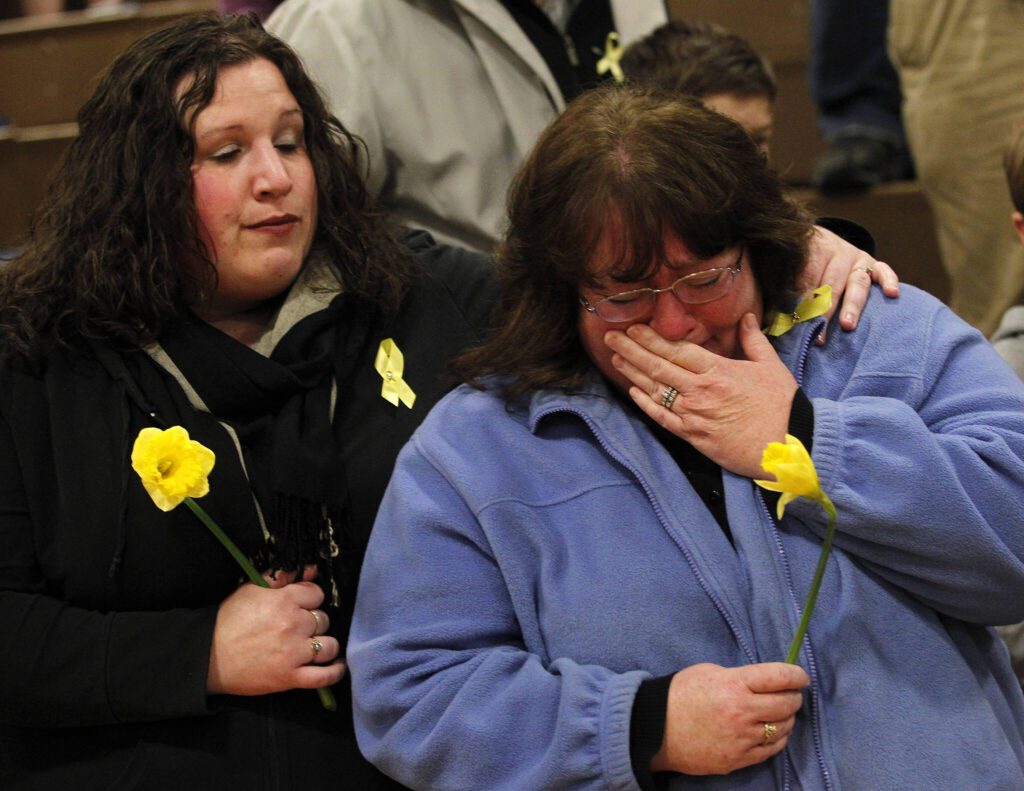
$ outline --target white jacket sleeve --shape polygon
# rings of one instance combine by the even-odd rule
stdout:
[[[375,196],[380,194],[387,179],[387,161],[383,131],[377,105],[380,98],[375,86],[379,59],[386,57],[386,42],[377,38],[376,26],[357,9],[345,13],[317,0],[306,2],[288,2],[278,6],[266,23],[267,30],[283,40],[296,51],[326,97],[330,111],[339,119],[347,130],[361,139],[366,147],[365,156],[361,156],[361,171],[370,190]]]

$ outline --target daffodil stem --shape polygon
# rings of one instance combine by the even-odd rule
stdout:
[[[268,588],[269,584],[257,571],[248,559],[207,513],[190,497],[185,497],[184,502],[190,509],[211,532],[233,557],[249,578],[251,582],[261,587]]]
[[[825,537],[798,627],[790,646],[786,659],[786,663],[795,664],[814,608],[834,538],[837,518],[835,507],[823,492],[821,504],[828,516],[828,524]]]
[[[191,497],[187,497],[183,500],[189,508],[229,552],[253,583],[261,587],[268,588],[270,584],[257,571],[249,560],[206,512],[203,508],[196,503]],[[329,711],[335,711],[337,707],[336,701],[331,690],[327,687],[319,687],[317,691],[322,706]]]
[[[320,687],[317,690],[322,706],[327,710],[334,711],[338,708],[332,692],[328,687]]]

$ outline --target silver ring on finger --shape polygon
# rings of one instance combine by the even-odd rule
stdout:
[[[770,744],[774,739],[777,733],[777,724],[770,722],[763,722],[763,731],[764,745]]]
[[[321,619],[318,610],[314,609],[308,611],[312,616],[314,620],[314,631],[311,636],[314,637],[323,633]]]
[[[678,395],[678,390],[675,388],[670,386],[663,392],[661,399],[661,405],[670,411]]]
[[[313,653],[310,662],[316,662],[323,648],[323,645],[320,640],[315,637],[311,640],[311,646]]]

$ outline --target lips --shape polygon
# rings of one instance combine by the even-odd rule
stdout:
[[[281,214],[265,218],[257,222],[243,225],[243,228],[250,230],[271,230],[275,229],[282,230],[299,222],[299,218],[291,214]]]

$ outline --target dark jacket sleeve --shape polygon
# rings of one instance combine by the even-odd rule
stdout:
[[[207,713],[205,687],[216,607],[144,612],[75,606],[61,598],[67,582],[65,575],[43,572],[75,563],[76,545],[67,541],[65,527],[81,532],[82,521],[90,519],[87,504],[66,501],[53,473],[42,472],[48,464],[34,464],[31,475],[22,462],[27,443],[37,448],[36,460],[47,457],[46,420],[26,431],[19,425],[21,441],[17,442],[9,418],[8,388],[0,417],[0,635],[0,722],[22,726],[68,726],[151,720]],[[108,585],[116,599],[117,580],[98,575],[97,585]],[[44,414],[42,391],[26,413]],[[45,502],[45,516],[34,504]],[[100,542],[102,531],[96,526],[96,543]]]
[[[864,227],[852,220],[840,217],[821,217],[816,220],[817,225],[836,234],[851,244],[872,256],[875,256],[876,243],[872,234]]]
[[[402,240],[413,252],[426,269],[427,276],[433,279],[446,291],[466,322],[482,335],[490,328],[491,316],[499,294],[499,287],[492,257],[455,246],[437,243],[427,231],[417,230],[404,232]]]

